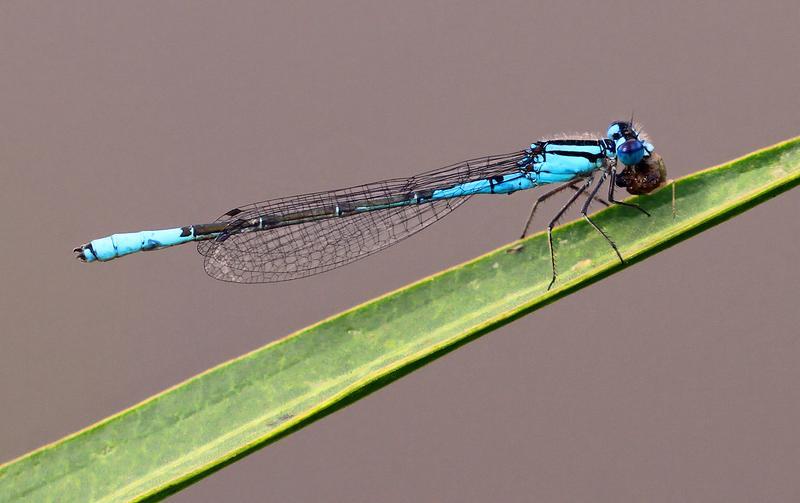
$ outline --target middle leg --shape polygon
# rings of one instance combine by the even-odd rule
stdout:
[[[586,203],[581,209],[581,213],[584,219],[598,232],[599,232],[610,245],[618,257],[621,263],[624,264],[625,262],[616,245],[610,238],[587,214],[590,200],[599,190],[603,184],[607,176],[607,172],[604,171],[600,177],[597,184],[593,189]]]

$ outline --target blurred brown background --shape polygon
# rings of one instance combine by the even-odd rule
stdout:
[[[237,286],[210,280],[192,245],[93,266],[73,261],[71,247],[105,234],[207,221],[244,202],[407,175],[483,154],[506,152],[558,131],[598,130],[635,111],[676,178],[800,133],[797,1],[569,2],[5,2],[0,5],[0,184],[2,209],[0,399],[3,403],[0,460],[6,461],[118,411],[206,369],[376,295],[512,241],[522,227],[534,194],[477,198],[438,226],[364,261],[311,279],[275,285]],[[800,499],[800,345],[798,341],[798,194],[796,190],[491,334],[189,488],[174,501],[787,501]]]

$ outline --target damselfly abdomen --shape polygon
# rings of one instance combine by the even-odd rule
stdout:
[[[586,215],[589,205],[609,176],[608,202],[633,207],[645,213],[639,206],[614,200],[614,186],[623,186],[632,194],[648,193],[666,182],[666,174],[660,157],[632,122],[612,122],[605,137],[564,138],[538,141],[525,150],[473,159],[410,177],[393,179],[342,189],[275,199],[241,206],[227,212],[214,222],[162,230],[117,234],[94,240],[73,250],[85,262],[106,261],[126,255],[196,241],[199,253],[205,257],[205,271],[215,279],[243,283],[278,282],[306,277],[336,268],[377,252],[425,228],[477,194],[507,194],[548,184],[561,184],[537,199],[523,234],[524,238],[538,203],[567,188],[575,191],[548,226],[552,273],[551,287],[557,277],[551,231],[556,222],[581,194],[589,196],[581,211],[584,218],[606,239],[622,262],[622,257],[612,239]],[[618,162],[625,166],[619,174],[616,170]]]

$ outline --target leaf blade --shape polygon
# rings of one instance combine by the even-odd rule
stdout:
[[[206,372],[73,435],[0,466],[0,493],[3,499],[87,499],[103,501],[158,499],[348,404],[452,350],[515,319],[623,268],[606,243],[583,222],[575,221],[560,228],[554,233],[562,274],[553,291],[546,292],[550,267],[545,236],[540,233],[526,240],[522,253],[505,254],[506,246],[344,312]],[[614,207],[595,214],[594,220],[613,236],[630,265],[800,184],[800,137],[722,165],[689,175],[656,193],[636,200],[654,215],[649,219],[627,208]],[[672,189],[676,196],[677,216],[673,218]]]

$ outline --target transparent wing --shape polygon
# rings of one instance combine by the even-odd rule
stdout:
[[[212,247],[205,260],[205,270],[211,276],[220,280],[244,283],[275,282],[296,279],[327,271],[375,253],[424,228],[436,221],[465,201],[467,197],[437,201],[418,206],[408,206],[368,212],[344,218],[335,218],[276,228],[264,231],[236,234]]]
[[[219,280],[243,283],[278,282],[306,277],[339,267],[377,252],[421,230],[443,217],[468,199],[469,195],[447,199],[424,201],[434,190],[488,177],[519,172],[518,160],[524,158],[525,152],[514,153],[471,160],[405,179],[388,180],[335,191],[313,193],[250,204],[231,210],[216,221],[228,224],[217,239],[198,242],[198,251],[205,256],[205,270],[211,276]]]

